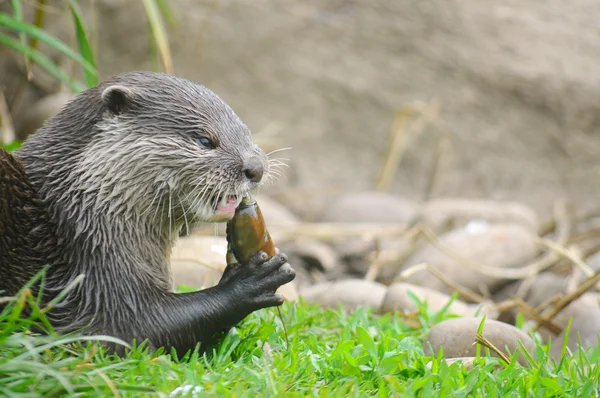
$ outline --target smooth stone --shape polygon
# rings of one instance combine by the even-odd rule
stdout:
[[[600,294],[596,293],[585,293],[582,297],[571,303],[556,316],[553,321],[564,329],[557,337],[552,339],[552,346],[551,353],[556,359],[560,359],[562,349],[566,336],[566,327],[571,317],[572,319],[568,336],[567,347],[574,353],[577,349],[580,341],[583,349],[597,346],[600,333],[600,303],[599,305]]]
[[[309,238],[297,238],[292,242],[281,245],[281,250],[290,256],[293,255],[301,259],[307,269],[316,269],[323,272],[328,272],[341,266],[337,252],[330,246],[320,241]]]
[[[372,255],[376,249],[374,238],[355,237],[346,239],[334,246],[339,254],[339,257],[347,269],[347,273],[363,278],[373,264]],[[414,243],[405,238],[397,237],[379,238],[378,256],[383,263],[377,275],[376,280],[385,284],[390,284],[398,273],[403,261],[412,254]],[[392,257],[395,261],[387,261],[385,260]]]
[[[461,227],[473,220],[483,220],[492,223],[516,223],[524,226],[533,231],[537,231],[539,227],[539,218],[534,210],[525,205],[515,202],[498,201],[481,199],[451,198],[440,198],[425,203],[422,207],[421,215],[423,222],[435,230],[438,229],[447,223],[451,223],[455,227]]]
[[[445,320],[433,326],[430,331],[425,346],[426,353],[436,356],[441,348],[446,358],[471,357],[476,355],[477,344],[473,344],[476,340],[476,335],[482,318],[475,318],[466,317]],[[486,319],[483,330],[482,335],[486,338],[495,346],[502,351],[512,355],[518,348],[518,341],[520,341],[529,352],[533,354],[534,343],[531,337],[521,330],[511,325],[490,319]],[[525,356],[519,353],[519,363],[526,364]],[[490,350],[491,356],[497,356],[497,354]],[[484,346],[480,353],[484,353]]]
[[[419,206],[415,203],[409,200],[401,198],[391,194],[380,192],[363,192],[347,194],[333,200],[324,213],[322,217],[321,221],[334,223],[379,223],[405,225],[407,226],[411,224],[418,218],[419,212]]]
[[[375,282],[359,279],[349,279],[333,282],[320,283],[303,289],[299,293],[307,302],[316,303],[329,308],[337,308],[340,304],[346,309],[351,310],[360,307],[366,307],[379,308],[383,300],[387,290],[385,285]]]
[[[497,291],[493,296],[494,301],[498,303],[516,297],[520,290],[520,286],[524,283],[528,283],[529,287],[520,298],[524,300],[529,305],[534,308],[560,293],[565,293],[567,288],[567,279],[563,276],[555,274],[551,272],[544,272],[534,277],[532,281],[527,282],[524,280],[511,283]],[[500,319],[505,322],[514,323],[520,308],[512,308],[500,314]]]
[[[289,209],[281,203],[271,197],[257,194],[253,196],[260,208],[264,218],[268,230],[269,225],[278,226],[293,226],[299,224],[299,218]]]
[[[414,312],[418,310],[417,304],[411,298],[408,293],[410,290],[419,300],[427,302],[427,308],[429,312],[438,312],[447,305],[451,298],[450,296],[424,287],[403,283],[396,283],[388,287],[388,288],[379,311],[383,313],[400,311],[407,312]],[[474,311],[465,303],[457,299],[455,299],[446,312],[463,316],[474,316]]]
[[[539,251],[534,235],[526,228],[517,224],[487,224],[476,228],[465,228],[452,231],[439,237],[440,244],[476,266],[474,269],[454,259],[430,243],[425,246],[409,258],[403,267],[405,269],[418,264],[426,263],[440,271],[445,276],[464,288],[481,292],[493,292],[507,280],[477,272],[477,265],[484,265],[498,269],[523,267],[535,258]],[[408,277],[406,282],[428,287],[451,295],[452,290],[426,270],[421,270]]]

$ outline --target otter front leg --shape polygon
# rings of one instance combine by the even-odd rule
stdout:
[[[286,254],[278,254],[269,259],[265,252],[260,252],[255,255],[248,264],[228,267],[218,285],[197,292],[167,295],[160,315],[154,314],[163,319],[155,319],[155,324],[148,331],[148,337],[153,346],[174,347],[178,353],[184,353],[200,342],[202,349],[218,341],[222,334],[254,311],[268,307],[281,305],[284,300],[282,295],[276,292],[279,287],[295,279],[295,271],[288,263]]]

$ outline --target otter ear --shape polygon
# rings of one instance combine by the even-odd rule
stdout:
[[[116,114],[120,114],[127,110],[131,105],[134,99],[134,95],[133,91],[126,87],[118,85],[114,85],[108,87],[102,92],[101,97],[104,104],[112,113]]]

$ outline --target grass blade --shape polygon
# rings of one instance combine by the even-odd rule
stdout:
[[[74,0],[70,0],[70,9],[76,30],[76,35],[79,47],[79,50],[84,59],[97,70],[92,49],[87,36],[86,30],[77,5]],[[97,73],[84,69],[86,85],[89,88],[97,85],[99,81]]]
[[[11,0],[11,5],[13,9],[15,18],[19,20],[19,21],[23,21],[23,11],[22,6],[20,0]],[[27,76],[31,75],[30,74],[30,62],[28,57],[24,56],[24,63]],[[22,42],[25,46],[27,38],[25,33],[19,33],[19,37]]]
[[[17,51],[23,54],[29,58],[42,68],[54,76],[59,80],[71,88],[75,92],[82,92],[85,88],[81,83],[69,76],[58,67],[54,62],[41,52],[25,45],[19,41],[14,39],[11,37],[0,33],[0,44],[4,45]]]
[[[175,28],[177,24],[177,22],[168,0],[156,0],[157,5],[162,15],[165,19],[167,23],[171,28]]]
[[[87,72],[97,74],[96,68],[83,57],[68,46],[62,41],[34,25],[21,21],[6,14],[0,13],[0,25],[13,30],[19,33],[24,33],[47,44],[71,59],[75,61]],[[30,54],[33,52],[40,53],[36,49],[24,46],[22,43],[19,43],[19,48],[26,48],[30,49]],[[9,39],[13,40],[9,36],[4,36],[4,40]],[[33,61],[38,62],[33,56],[29,56]],[[9,46],[12,48],[22,52],[22,51],[13,46]],[[50,60],[46,57],[48,61]]]
[[[173,72],[172,60],[168,38],[164,24],[161,15],[159,7],[155,0],[142,0],[145,7],[151,31],[158,48],[158,51],[160,55],[165,72],[169,73]]]

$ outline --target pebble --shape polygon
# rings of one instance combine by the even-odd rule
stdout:
[[[478,230],[457,229],[439,237],[439,243],[454,253],[476,265],[484,265],[498,269],[507,268],[515,268],[525,266],[537,256],[539,249],[535,240],[535,236],[526,228],[517,224],[494,224]],[[456,260],[429,243],[409,258],[404,265],[404,269],[414,265],[425,263],[435,268],[448,278],[460,286],[482,293],[493,292],[504,284],[506,280],[481,273]],[[406,279],[407,282],[423,286],[446,293],[451,294],[452,290],[426,270],[422,270],[415,273]]]
[[[290,256],[293,255],[301,259],[307,269],[313,268],[326,273],[341,266],[337,253],[331,246],[317,240],[309,238],[297,238],[292,242],[281,245],[280,250]]]
[[[419,216],[419,206],[415,203],[406,199],[401,198],[391,194],[380,192],[362,192],[344,195],[332,201],[326,210],[321,221],[335,223],[376,223],[395,224],[403,226],[408,226],[414,222]]]
[[[419,300],[427,302],[427,307],[429,312],[438,312],[447,305],[451,298],[450,296],[424,287],[403,283],[396,283],[388,287],[388,288],[379,311],[383,313],[399,311],[406,312],[414,312],[418,310],[417,304],[411,298],[408,294],[410,290]],[[463,316],[474,316],[474,311],[465,303],[457,299],[452,302],[452,303],[446,312]]]
[[[451,223],[454,228],[463,226],[473,220],[482,220],[491,223],[517,223],[529,229],[530,231],[537,232],[539,225],[539,219],[535,211],[525,205],[515,202],[510,202],[479,199],[449,198],[442,198],[429,201],[423,205],[421,215],[423,222],[435,230],[437,230],[447,223]]]
[[[382,284],[361,279],[348,279],[334,282],[327,282],[321,283],[302,289],[299,294],[308,302],[316,303],[329,308],[336,308],[341,304],[345,309],[350,310],[360,307],[365,307],[380,308],[387,290],[386,286]]]
[[[347,239],[333,246],[339,254],[340,261],[345,265],[348,273],[360,277],[364,277],[367,273],[373,263],[372,256],[376,248],[374,239],[370,238],[357,237]],[[377,281],[387,284],[391,283],[397,274],[404,260],[412,253],[414,243],[405,238],[397,237],[379,238],[378,255],[383,264],[377,275]],[[386,261],[391,258],[395,261]]]
[[[425,344],[425,352],[432,355],[437,355],[438,351],[442,349],[446,358],[471,357],[476,355],[476,345],[472,344],[476,341],[476,335],[482,318],[465,317],[449,319],[434,325],[431,329]],[[503,351],[512,354],[517,350],[519,340],[529,352],[533,354],[534,344],[532,339],[523,331],[511,325],[494,320],[486,319],[482,335],[490,341],[494,346]],[[519,354],[519,363],[526,364],[524,355]],[[494,352],[490,350],[492,356],[498,356]],[[485,352],[482,346],[481,354]]]
[[[567,346],[572,352],[576,352],[580,340],[582,348],[595,347],[598,343],[598,337],[600,334],[600,294],[596,293],[585,293],[582,297],[571,303],[554,318],[553,322],[564,329],[567,327],[569,320],[572,316],[572,320],[568,336]],[[566,329],[556,337],[552,339],[552,348],[551,353],[557,360],[559,359],[566,336]]]

